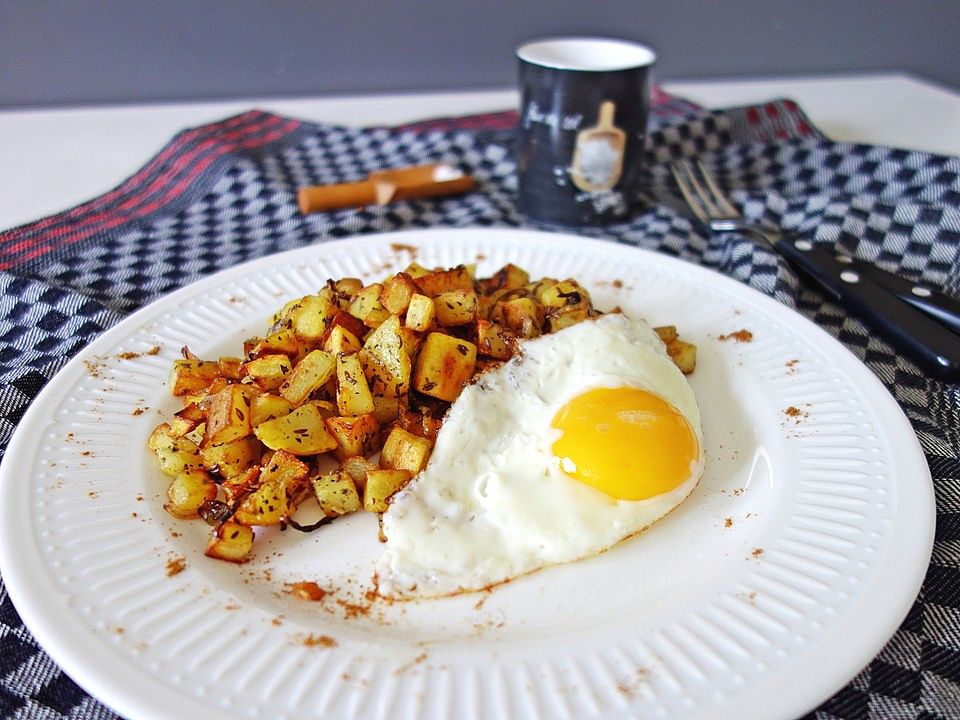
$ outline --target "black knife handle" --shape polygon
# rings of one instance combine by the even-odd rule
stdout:
[[[950,381],[960,378],[960,337],[920,310],[905,302],[879,284],[868,274],[838,259],[834,251],[805,239],[785,235],[775,243],[776,249],[802,272],[838,300],[840,304],[888,338],[893,345],[916,362],[925,372],[937,378]]]
[[[922,283],[913,282],[897,275],[887,272],[872,264],[855,259],[849,259],[850,264],[861,274],[869,277],[904,301],[922,310],[928,315],[933,317],[956,333],[960,333],[960,300],[933,289]],[[846,256],[839,256],[843,263]]]

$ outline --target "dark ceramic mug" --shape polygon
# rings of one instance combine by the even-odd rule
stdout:
[[[517,48],[520,70],[521,111],[517,142],[518,211],[534,223],[565,227],[600,225],[626,220],[634,210],[638,199],[649,109],[650,70],[656,55],[646,46],[624,40],[574,37],[532,41]]]

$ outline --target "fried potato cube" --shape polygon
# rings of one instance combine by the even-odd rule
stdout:
[[[555,332],[578,323],[589,317],[589,309],[585,306],[575,308],[562,310],[554,314],[547,316],[544,326],[546,332],[550,333]]]
[[[273,482],[281,484],[289,495],[294,495],[304,484],[309,472],[309,466],[293,454],[282,450],[272,453],[270,458],[263,463],[260,478],[261,483]]]
[[[517,266],[512,264],[506,264],[490,277],[479,281],[481,288],[485,293],[490,294],[496,291],[502,291],[515,289],[523,287],[530,281],[528,272]]]
[[[456,399],[465,383],[472,377],[475,368],[477,347],[471,342],[437,332],[427,334],[417,359],[416,369],[414,375],[413,384],[417,391],[433,397],[451,402]]]
[[[202,392],[212,384],[220,375],[220,367],[218,362],[195,359],[179,359],[174,361],[171,371],[169,380],[172,394],[178,397]]]
[[[322,415],[316,405],[306,403],[288,414],[262,423],[254,429],[255,434],[265,446],[273,450],[285,450],[297,456],[314,455],[329,452],[337,447],[337,440],[327,431]]]
[[[273,354],[282,354],[295,357],[300,351],[300,343],[293,329],[284,328],[272,333],[265,338],[253,338],[250,347],[245,342],[245,353],[248,358],[254,359]]]
[[[220,483],[220,487],[225,493],[227,503],[232,504],[255,490],[260,484],[260,480],[261,468],[259,464],[254,464],[242,472],[231,477],[225,477]]]
[[[311,481],[314,492],[323,513],[327,516],[334,516],[347,514],[361,509],[361,502],[360,495],[352,478],[345,471],[339,470],[332,473],[324,474],[314,477]]]
[[[511,358],[514,354],[513,345],[515,336],[498,324],[487,320],[478,320],[476,326],[477,348],[478,354],[503,360]]]
[[[298,495],[300,488],[304,486],[309,470],[308,466],[288,452],[277,451],[262,468],[259,487],[244,499],[234,516],[235,521],[244,525],[275,525],[280,523],[291,509],[291,499]]]
[[[376,328],[391,315],[381,302],[380,298],[383,288],[382,284],[374,283],[365,287],[355,295],[348,309],[349,313],[360,320],[368,327]]]
[[[422,332],[428,330],[432,325],[435,318],[435,309],[433,299],[421,294],[417,293],[411,296],[407,309],[405,323],[406,327]]]
[[[367,333],[367,328],[362,321],[352,315],[347,311],[342,309],[337,311],[327,328],[325,335],[322,340],[322,344],[326,344],[329,336],[335,328],[340,327],[348,331],[355,337],[360,338]]]
[[[184,437],[170,437],[170,424],[162,423],[155,428],[148,440],[148,446],[157,456],[161,470],[167,475],[174,476],[186,470],[202,468],[202,462],[197,444]]]
[[[196,517],[198,509],[203,502],[216,499],[217,495],[217,486],[210,474],[203,470],[196,469],[184,471],[176,475],[167,490],[167,501],[164,505],[164,509],[173,516],[185,519]]]
[[[325,420],[328,431],[337,439],[338,446],[333,452],[334,456],[341,461],[351,456],[364,455],[370,455],[374,450],[374,444],[379,434],[380,425],[373,412],[355,417],[329,417]]]
[[[212,396],[207,414],[204,444],[221,444],[247,436],[252,432],[250,407],[252,395],[251,387],[238,384],[231,384]]]
[[[346,416],[358,416],[373,412],[374,408],[373,398],[360,361],[359,353],[341,353],[336,360],[337,386],[337,405],[339,413]]]
[[[254,534],[251,528],[239,524],[235,522],[228,521],[223,523],[216,529],[205,550],[205,555],[209,557],[236,563],[242,563],[247,560],[252,549],[254,538]]]
[[[339,325],[332,328],[323,346],[323,350],[334,355],[341,353],[350,353],[359,351],[363,346],[357,336],[355,335],[343,325]]]
[[[199,403],[191,402],[174,415],[170,422],[170,427],[167,433],[172,437],[182,437],[194,431],[198,426],[206,421],[206,411],[200,407]]]
[[[241,358],[226,356],[218,358],[218,364],[220,376],[234,381],[238,381],[242,379],[243,375],[243,361]]]
[[[366,478],[369,471],[378,469],[378,465],[367,458],[362,456],[356,456],[345,459],[341,464],[341,470],[345,472],[349,475],[360,492],[362,493],[366,485]]]
[[[537,300],[546,307],[555,309],[564,308],[568,309],[579,308],[589,309],[590,303],[589,294],[575,280],[567,279],[543,287],[537,295]]]
[[[442,424],[440,420],[429,415],[418,412],[404,410],[399,416],[397,420],[397,425],[403,429],[413,434],[427,439],[434,442]]]
[[[411,371],[410,354],[403,348],[406,341],[398,316],[391,316],[367,338],[359,357],[366,366],[366,371],[371,378],[376,375],[384,383],[383,394],[398,396],[408,391]]]
[[[381,304],[392,314],[399,315],[406,311],[412,296],[419,293],[420,289],[411,276],[403,272],[399,272],[388,279],[383,285],[380,297]]]
[[[668,345],[672,342],[678,339],[678,334],[676,326],[672,325],[655,327],[653,329],[657,334],[662,342],[666,345]]]
[[[667,351],[676,366],[685,374],[690,374],[695,371],[697,350],[696,346],[688,342],[679,339],[675,339],[666,346]]]
[[[405,273],[415,280],[420,277],[430,274],[432,271],[416,262],[411,262],[404,270]]]
[[[451,269],[434,271],[416,278],[416,282],[419,287],[421,293],[430,297],[434,297],[442,293],[457,290],[474,290],[474,281],[469,270],[464,264]]]
[[[256,438],[250,436],[219,444],[203,444],[200,449],[200,456],[206,469],[217,472],[225,478],[232,478],[245,472],[252,466],[259,462],[261,450]]]
[[[414,474],[419,473],[427,464],[433,445],[431,441],[407,431],[401,427],[393,427],[390,432],[383,446],[380,457],[380,467],[387,469],[398,469],[407,470]]]
[[[339,309],[333,301],[324,295],[318,294],[302,297],[289,312],[284,321],[289,322],[289,329],[293,330],[297,338],[310,342],[321,343],[328,326]]]
[[[380,425],[384,425],[396,419],[399,415],[407,406],[407,399],[405,395],[397,396],[379,391],[379,384],[375,384],[375,387],[371,389],[373,394],[374,408],[373,414]]]
[[[349,277],[347,278],[341,278],[334,283],[334,288],[338,295],[353,296],[363,288],[362,279]]]
[[[262,393],[254,398],[251,404],[251,424],[255,427],[262,423],[287,414],[293,410],[295,406],[292,402],[281,396],[269,393]]]
[[[363,492],[363,509],[372,512],[383,512],[387,510],[389,498],[409,482],[412,477],[411,471],[400,469],[376,469],[367,473],[366,485]]]
[[[499,301],[494,306],[491,313],[491,319],[524,338],[531,338],[541,336],[544,316],[542,307],[534,298],[526,297],[520,297],[511,299]]]
[[[252,493],[245,498],[233,516],[233,520],[242,525],[251,526],[256,525],[260,526],[279,525],[289,510],[289,504],[286,491],[282,483],[275,482],[264,482]]]
[[[468,324],[474,321],[478,314],[478,301],[476,293],[472,290],[456,290],[448,292],[441,293],[434,298],[434,302],[437,324],[443,327],[449,327]]]
[[[324,385],[334,374],[336,367],[336,356],[321,350],[313,350],[301,359],[290,373],[284,383],[280,388],[280,395],[296,405],[300,405],[308,398],[310,394]]]
[[[244,367],[247,374],[257,386],[265,390],[274,390],[280,387],[285,381],[293,366],[292,362],[286,354],[269,354],[247,362]]]

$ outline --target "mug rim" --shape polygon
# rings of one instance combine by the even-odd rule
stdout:
[[[569,71],[594,72],[606,72],[645,68],[652,66],[656,59],[656,54],[649,46],[630,40],[607,37],[577,36],[561,36],[526,41],[516,48],[516,55],[523,62],[546,68]],[[603,52],[608,53],[609,59],[606,63],[595,60],[578,59]]]

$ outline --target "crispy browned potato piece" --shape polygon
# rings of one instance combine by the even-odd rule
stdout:
[[[217,486],[210,474],[203,470],[186,470],[176,475],[168,487],[167,494],[168,501],[164,504],[164,509],[173,516],[180,518],[190,518],[197,517],[197,510],[204,501],[216,499],[217,495]]]
[[[284,450],[299,456],[322,454],[337,448],[337,440],[327,431],[322,415],[316,405],[305,404],[286,415],[262,423],[253,430],[263,444],[273,450]]]
[[[244,499],[234,516],[234,521],[243,525],[258,525],[262,526],[279,524],[290,510],[290,499],[296,495],[299,488],[306,480],[309,470],[308,466],[290,453],[279,451],[274,453],[269,462],[262,466],[259,487]]]
[[[292,329],[298,339],[317,344],[321,343],[328,327],[339,308],[331,299],[322,294],[306,296],[297,301],[285,316],[280,324],[289,323],[288,328]]]
[[[413,434],[401,427],[395,426],[391,430],[384,443],[380,457],[380,466],[384,468],[409,470],[413,475],[419,473],[427,464],[433,444],[430,440]]]
[[[380,426],[373,413],[368,413],[363,415],[354,417],[330,417],[325,420],[329,432],[337,439],[338,447],[332,451],[334,455],[340,461],[353,456],[368,456],[374,452],[376,442],[379,437]]]
[[[380,283],[373,283],[360,290],[354,297],[349,307],[349,313],[360,320],[368,327],[376,328],[389,317],[390,313],[382,304],[380,298],[383,288]]]
[[[398,317],[393,315],[378,327],[367,339],[359,356],[365,367],[366,374],[370,380],[375,393],[389,397],[398,397],[408,392],[411,372],[411,360],[405,345],[408,341],[405,336]]]
[[[167,475],[174,476],[186,470],[202,468],[202,462],[198,445],[185,437],[173,437],[169,436],[170,424],[162,423],[155,428],[148,441],[148,447],[156,453],[161,470]]]
[[[433,271],[416,278],[415,282],[419,286],[421,293],[429,297],[434,297],[442,293],[457,290],[473,290],[474,282],[469,270],[466,266],[460,265],[451,269]]]
[[[498,324],[487,320],[478,320],[476,324],[477,349],[478,354],[503,360],[508,359],[513,356],[516,339],[515,335]]]
[[[200,449],[200,456],[206,469],[212,472],[216,472],[225,478],[232,478],[245,472],[260,460],[261,452],[260,444],[255,437],[249,436],[224,443],[218,444],[203,444]]]
[[[243,375],[243,359],[235,357],[223,356],[218,359],[218,364],[220,376],[233,381],[238,381],[242,379]]]
[[[422,332],[430,329],[433,324],[435,317],[435,310],[434,301],[425,295],[417,293],[411,297],[406,311],[405,326],[413,330]]]
[[[220,365],[215,361],[207,361],[196,359],[179,359],[174,361],[170,376],[171,393],[175,396],[182,396],[202,392],[216,379],[220,376]]]
[[[493,307],[491,313],[491,319],[521,337],[526,338],[532,338],[540,336],[542,332],[544,314],[542,305],[533,298],[529,297],[520,297],[498,301]]]
[[[250,407],[253,390],[249,385],[231,384],[212,396],[207,415],[204,443],[213,445],[225,443],[248,436],[252,431]]]
[[[264,390],[270,391],[278,388],[286,381],[287,377],[293,366],[291,360],[286,354],[267,354],[244,364],[246,375],[250,377],[257,386]]]
[[[427,335],[417,359],[413,385],[420,392],[435,398],[452,402],[458,396],[464,385],[473,375],[475,367],[477,350],[476,346],[471,342],[437,332],[433,332]]]
[[[285,415],[292,411],[295,406],[291,401],[283,397],[269,393],[262,393],[253,399],[251,406],[251,424],[255,427],[266,421]]]
[[[337,391],[337,407],[340,414],[346,416],[359,416],[374,412],[374,404],[372,395],[360,361],[359,353],[342,353],[336,357]]]
[[[280,329],[264,338],[252,338],[245,352],[248,358],[253,359],[259,358],[265,355],[281,353],[290,356],[298,355],[300,348],[300,342],[291,328]]]
[[[434,299],[435,312],[437,324],[442,327],[451,327],[468,324],[476,320],[478,313],[478,301],[476,293],[471,289],[469,290],[455,290],[438,294]]]
[[[398,315],[403,314],[407,309],[413,295],[419,293],[420,289],[411,276],[403,272],[399,272],[388,279],[383,285],[380,297],[381,303],[391,314]]]
[[[396,469],[377,469],[367,473],[366,485],[363,494],[363,509],[372,512],[385,512],[388,505],[389,498],[404,486],[412,478],[412,474],[408,470]]]
[[[675,339],[667,345],[667,351],[674,363],[685,374],[690,374],[695,370],[696,364],[696,353],[697,349],[695,345],[679,339]]]
[[[311,483],[321,509],[325,516],[342,515],[361,510],[361,499],[355,483],[348,473],[342,470],[338,470],[331,473],[322,474],[312,479]]]
[[[337,326],[332,329],[323,345],[323,350],[334,355],[341,353],[350,353],[359,351],[362,347],[360,340],[349,330],[343,326]]]
[[[205,550],[205,556],[241,564],[247,560],[252,549],[254,537],[252,529],[231,521],[227,521],[221,524],[214,532]]]
[[[487,294],[491,294],[497,291],[514,289],[524,287],[530,280],[529,275],[524,269],[512,264],[506,264],[490,277],[479,281],[482,290]]]
[[[366,478],[369,471],[378,469],[378,465],[363,456],[348,457],[341,463],[341,469],[349,475],[361,493],[365,487],[366,483]]]
[[[321,387],[334,376],[336,368],[336,357],[330,353],[320,350],[313,350],[301,359],[289,374],[286,380],[280,388],[280,395],[296,405],[302,404],[313,392]]]
[[[672,325],[655,327],[653,329],[657,334],[663,343],[667,345],[678,338],[678,334],[676,326]]]

